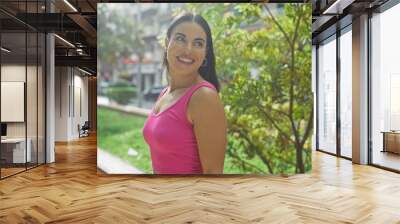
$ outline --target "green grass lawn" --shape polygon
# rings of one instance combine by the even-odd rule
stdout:
[[[149,149],[142,135],[142,129],[146,118],[138,116],[131,115],[100,107],[98,109],[98,124],[97,139],[98,147],[115,155],[128,162],[132,165],[146,173],[152,173],[152,169]],[[132,156],[128,155],[128,149],[131,148],[138,152],[137,156]]]
[[[100,148],[113,154],[128,162],[132,165],[146,173],[152,173],[152,169],[149,149],[142,135],[142,129],[146,118],[128,114],[100,107],[98,109],[98,124],[97,141]],[[244,174],[249,172],[238,167],[229,156],[225,156],[224,174]],[[261,160],[256,157],[252,159],[246,160],[245,161],[254,165],[263,170],[267,171],[266,167]],[[128,155],[128,148],[132,148],[138,152],[138,156],[132,156]],[[244,154],[239,157],[245,158]]]

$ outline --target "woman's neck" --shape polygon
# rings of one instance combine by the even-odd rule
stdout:
[[[194,85],[195,84],[200,82],[203,81],[203,80],[200,75],[190,75],[183,77],[175,77],[174,75],[170,75],[170,92],[174,91],[174,90],[183,88],[187,88]]]

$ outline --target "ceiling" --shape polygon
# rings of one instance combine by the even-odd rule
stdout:
[[[56,66],[62,66],[67,65],[80,67],[96,75],[97,59],[97,17],[96,6],[99,0],[49,0],[46,7],[46,0],[0,0],[0,18],[2,34],[2,46],[12,49],[3,60],[18,62],[22,60],[36,57],[36,51],[42,49],[44,44],[37,44],[36,33],[51,32],[57,34],[55,38],[55,44]],[[29,32],[25,39],[25,31]],[[6,54],[2,51],[2,55]],[[28,34],[32,32],[35,34]]]
[[[26,28],[33,31],[36,30],[42,32],[55,32],[60,38],[55,38],[56,65],[66,65],[79,66],[87,69],[95,73],[97,65],[96,61],[97,55],[97,18],[96,5],[100,2],[136,2],[134,1],[90,0],[47,0],[48,4],[46,8],[45,0],[0,0],[0,14],[1,28],[4,33],[10,33],[4,36],[3,47],[8,43],[13,48],[15,48],[15,55],[25,55],[25,40],[23,37]],[[378,7],[388,0],[311,0],[313,5],[312,34],[314,44],[336,32],[335,30],[351,23],[353,17],[359,14]],[[30,52],[34,53],[35,44],[28,44],[28,59]],[[70,44],[67,43],[61,39],[67,40]],[[305,2],[299,0],[295,2]]]
[[[374,10],[388,1],[389,0],[312,0],[313,11],[312,12],[312,32],[313,44],[316,44],[330,36],[335,33],[339,28],[339,30],[343,28],[352,23],[353,17],[356,17],[363,13]]]

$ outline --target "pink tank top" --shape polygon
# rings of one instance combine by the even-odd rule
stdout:
[[[203,82],[190,87],[174,104],[157,114],[154,113],[154,107],[145,123],[143,130],[143,134],[146,141],[150,148],[152,164],[153,170],[155,174],[202,174],[202,168],[199,156],[198,148],[194,132],[193,125],[187,120],[187,107],[193,93],[198,89],[202,87],[215,88],[211,83]],[[159,98],[166,92],[167,88],[165,88],[161,93]]]

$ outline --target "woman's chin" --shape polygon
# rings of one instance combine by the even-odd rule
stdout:
[[[196,64],[192,63],[193,64],[189,64],[178,62],[176,63],[176,67],[180,69],[193,70],[196,68]]]
[[[199,69],[199,68],[193,65],[187,66],[189,65],[178,65],[174,66],[174,67],[173,71],[177,71],[173,73],[185,75],[190,74],[192,74]]]

